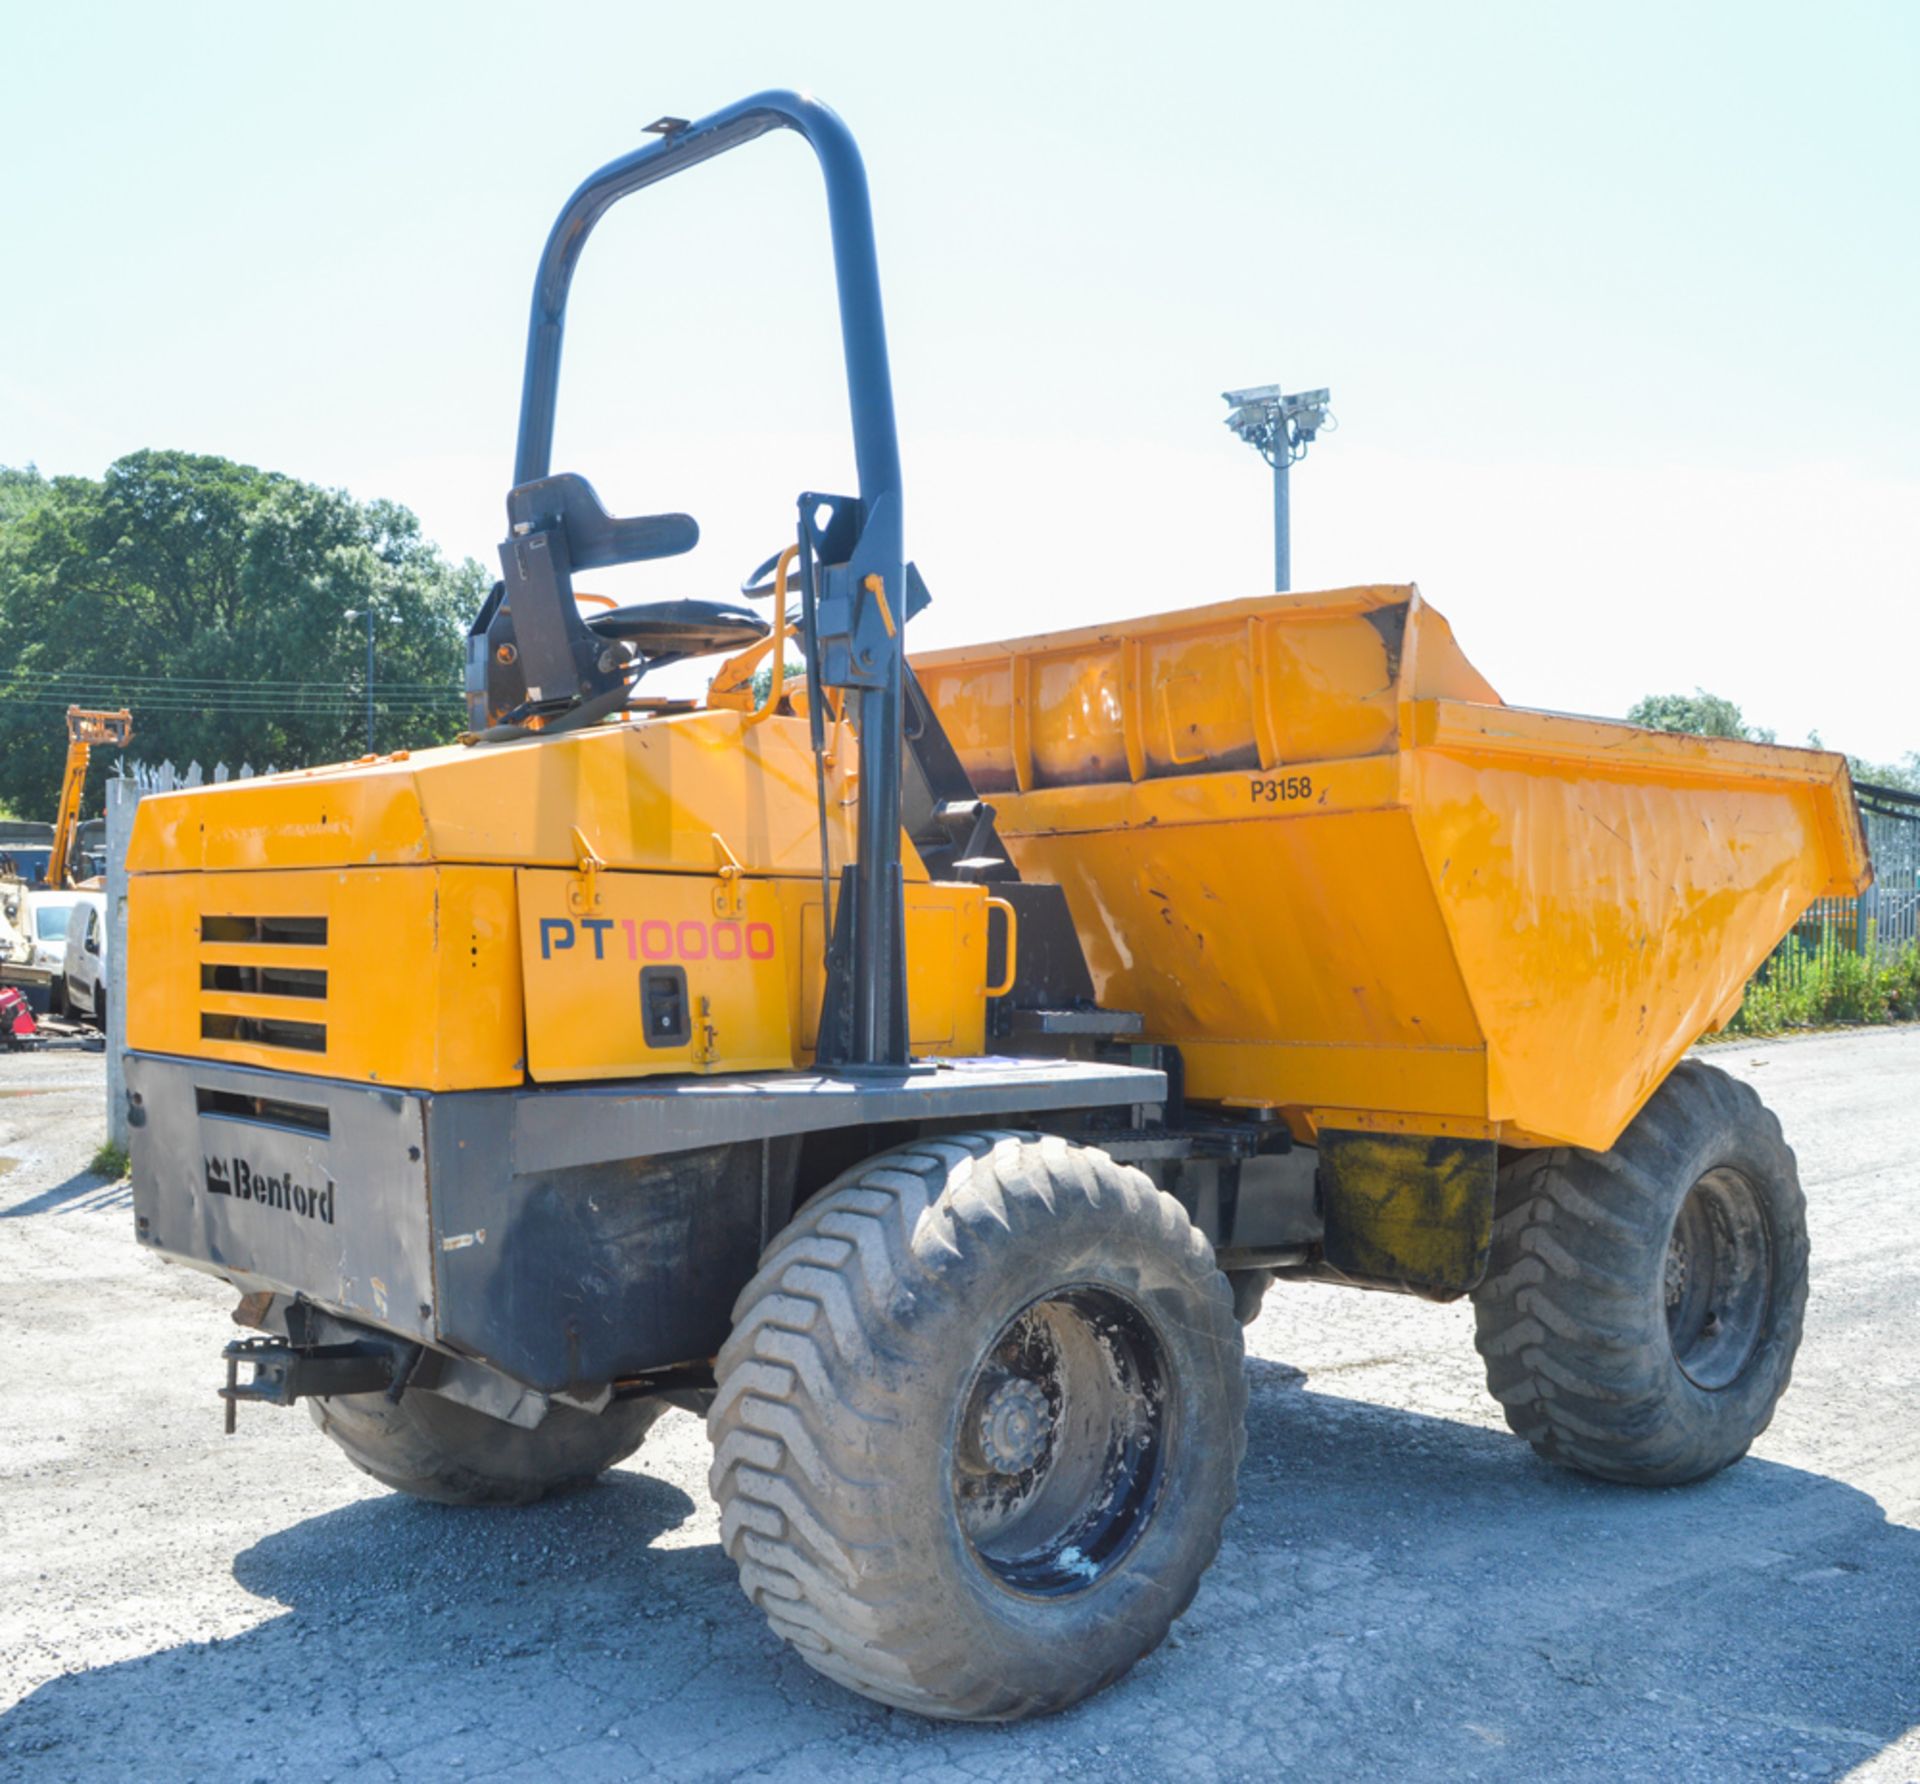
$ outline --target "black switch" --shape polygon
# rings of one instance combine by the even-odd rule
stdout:
[[[651,966],[643,969],[640,975],[640,999],[645,1039],[648,1047],[670,1047],[687,1045],[691,1035],[687,980],[684,968],[677,966]]]

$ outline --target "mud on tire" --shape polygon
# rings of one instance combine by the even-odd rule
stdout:
[[[358,1468],[390,1487],[427,1500],[460,1505],[516,1505],[584,1486],[636,1450],[664,1406],[657,1400],[617,1401],[597,1415],[556,1403],[539,1426],[527,1430],[432,1393],[413,1391],[394,1404],[382,1393],[309,1399],[312,1418]]]
[[[1503,1174],[1488,1275],[1474,1295],[1477,1344],[1510,1427],[1546,1459],[1610,1481],[1676,1485],[1703,1478],[1739,1459],[1768,1424],[1789,1380],[1801,1333],[1807,1290],[1808,1240],[1797,1165],[1775,1118],[1750,1087],[1709,1066],[1688,1060],[1677,1067],[1614,1146],[1604,1154],[1563,1147],[1529,1154]]]
[[[735,1306],[735,1330],[718,1358],[711,1479],[725,1545],[748,1596],[812,1667],[868,1697],[928,1715],[986,1722],[1060,1709],[1113,1681],[1164,1638],[1216,1553],[1245,1442],[1242,1346],[1227,1284],[1178,1203],[1102,1152],[1050,1137],[994,1133],[938,1137],[868,1161],[824,1190],[774,1243]]]

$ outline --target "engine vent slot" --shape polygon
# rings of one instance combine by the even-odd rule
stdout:
[[[197,1085],[195,1091],[197,1112],[202,1116],[243,1121],[252,1124],[278,1127],[326,1137],[330,1136],[330,1111],[325,1107]]]
[[[204,1040],[283,1048],[323,1054],[327,1046],[325,1023],[202,1011],[199,1031]]]
[[[261,965],[216,964],[201,965],[201,986],[203,990],[234,994],[323,999],[327,996],[327,974],[325,969],[301,968]]]
[[[207,915],[201,916],[201,940],[203,944],[257,944],[295,946],[324,946],[328,938],[328,919],[324,916],[285,916]]]

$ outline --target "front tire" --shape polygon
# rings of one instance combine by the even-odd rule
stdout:
[[[710,1425],[722,1538],[749,1597],[812,1667],[867,1697],[933,1717],[998,1722],[1061,1709],[1110,1683],[1163,1639],[1215,1555],[1245,1444],[1242,1345],[1226,1281],[1178,1203],[1102,1152],[1052,1137],[1002,1133],[938,1137],[868,1161],[823,1191],[776,1241],[735,1306],[735,1330],[720,1354]]]
[[[556,1403],[536,1428],[516,1426],[434,1393],[409,1390],[396,1405],[382,1392],[309,1399],[312,1420],[361,1470],[390,1487],[419,1498],[457,1505],[520,1505],[587,1485],[637,1449],[665,1405],[659,1400],[616,1401],[596,1415]]]
[[[1614,1146],[1604,1154],[1569,1148],[1532,1152],[1503,1174],[1488,1275],[1474,1296],[1477,1344],[1510,1427],[1547,1460],[1608,1480],[1661,1486],[1699,1480],[1740,1459],[1767,1425],[1789,1380],[1802,1329],[1809,1271],[1805,1207],[1794,1158],[1775,1119],[1750,1087],[1709,1066],[1688,1060],[1677,1067]]]

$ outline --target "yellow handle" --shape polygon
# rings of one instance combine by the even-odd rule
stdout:
[[[897,629],[885,591],[884,580],[877,574],[868,574],[861,585],[874,597],[886,631],[890,638],[896,635]]]
[[[796,545],[787,547],[780,555],[775,569],[774,630],[771,642],[771,674],[768,694],[761,706],[742,721],[743,728],[757,725],[776,711],[784,696],[785,650],[787,615],[787,588],[790,569],[800,550]]]
[[[1008,900],[989,896],[985,902],[989,913],[998,910],[1004,914],[1006,926],[1005,959],[1005,978],[1000,984],[988,986],[984,994],[990,999],[1005,996],[1012,990],[1017,974],[1018,919],[1016,909]]]

